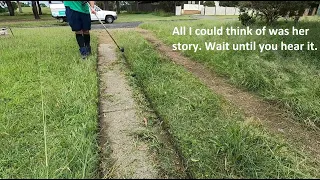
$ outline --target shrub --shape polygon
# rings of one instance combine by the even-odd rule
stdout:
[[[154,15],[164,17],[169,17],[175,15],[172,13],[166,12],[163,10],[156,10],[156,11],[152,13]]]
[[[303,13],[305,9],[306,8],[310,6],[310,2],[300,1],[243,1],[239,2],[239,4],[240,9],[242,9],[246,12],[250,11],[248,10],[253,10],[259,14],[261,14],[263,19],[265,20],[266,24],[271,24],[277,21],[278,18],[287,16],[288,17],[295,17],[295,19],[299,19],[298,17],[302,16]]]
[[[4,8],[0,6],[0,13],[8,12],[8,9],[6,8]]]
[[[241,24],[247,26],[248,26],[255,23],[255,19],[246,12],[242,13],[239,15],[239,21],[241,21]]]

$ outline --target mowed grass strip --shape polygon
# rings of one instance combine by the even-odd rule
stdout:
[[[80,57],[74,33],[68,28],[40,28],[36,29],[15,29],[15,37],[0,38],[0,115],[0,178],[96,178],[98,165],[97,131],[97,107],[98,97],[96,67],[96,58],[97,38],[92,36],[93,56],[85,62]]]
[[[277,103],[294,114],[297,120],[311,123],[320,127],[320,79],[318,78],[320,74],[320,63],[319,59],[320,55],[320,40],[319,42],[320,30],[319,17],[299,22],[295,28],[300,28],[309,29],[308,35],[300,36],[272,36],[268,35],[264,36],[229,36],[225,35],[219,36],[211,36],[207,35],[203,36],[189,35],[173,36],[172,34],[174,27],[186,26],[195,29],[199,28],[210,29],[214,27],[242,27],[239,22],[235,21],[231,22],[202,20],[189,22],[173,22],[169,24],[164,22],[150,22],[139,26],[152,31],[169,46],[176,43],[197,44],[203,49],[197,52],[191,51],[183,51],[183,54],[191,58],[196,61],[201,62],[220,74],[225,76],[235,85],[246,88],[251,91],[259,94],[267,100]],[[206,50],[204,42],[215,42],[220,43],[227,42],[230,44],[234,44],[250,42],[263,43],[280,44],[282,40],[285,44],[307,44],[307,42],[313,42],[318,49],[317,51],[265,51],[260,53],[257,47],[257,51],[247,51],[245,50],[239,51],[229,50],[231,51]],[[293,24],[290,22],[287,24],[283,23],[272,28],[288,28],[291,32]],[[254,29],[260,28],[264,25],[257,26],[250,27]]]
[[[131,31],[124,33],[120,31],[115,31],[115,37],[118,43],[125,48],[125,54],[139,85],[144,89],[146,96],[150,99],[153,106],[167,125],[168,129],[186,161],[188,170],[194,178],[293,178],[320,177],[319,164],[313,163],[311,159],[297,152],[282,141],[275,137],[271,137],[261,128],[245,121],[242,115],[237,112],[225,101],[213,93],[209,88],[202,84],[195,77],[180,66],[176,66],[169,60],[163,58],[137,32]]]

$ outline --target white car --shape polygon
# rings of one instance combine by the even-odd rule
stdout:
[[[100,9],[97,5],[94,6],[96,13],[97,14],[95,15],[90,12],[91,17],[91,21],[98,21],[97,17],[96,16],[97,15],[100,20],[104,20],[107,23],[113,23],[117,18],[117,13],[114,11],[108,11]],[[56,18],[57,19],[61,21],[59,22],[67,22],[67,20],[65,12],[66,11],[65,7],[63,3],[50,3],[49,6],[51,11],[52,17]]]

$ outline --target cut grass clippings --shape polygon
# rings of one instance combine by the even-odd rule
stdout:
[[[96,67],[96,58],[97,38],[92,36],[93,55],[86,62],[81,59],[74,34],[68,27],[60,28],[15,29],[15,37],[0,37],[0,52],[1,56],[0,65],[0,138],[0,178],[96,178],[98,166],[97,127],[97,106],[98,98]]]
[[[199,44],[203,51],[194,52],[193,50],[189,51],[183,51],[182,53],[196,61],[200,62],[204,64],[221,75],[227,76],[231,82],[239,86],[244,87],[251,91],[259,94],[267,100],[277,103],[294,114],[297,120],[315,125],[320,127],[320,81],[318,77],[320,73],[319,50],[315,51],[267,51],[260,53],[259,50],[253,51],[216,51],[205,50],[204,42],[215,42],[220,43],[227,42],[231,44],[236,43],[256,42],[257,44],[262,43],[275,43],[279,44],[282,41],[287,44],[292,44],[312,42],[315,43],[315,47],[320,48],[319,38],[320,34],[320,25],[318,22],[320,18],[309,19],[299,22],[295,28],[299,28],[310,29],[307,36],[268,36],[229,36],[225,35],[219,36],[211,36],[207,35],[203,36],[189,35],[173,36],[172,34],[174,27],[186,26],[186,27],[210,29],[214,27],[241,27],[240,22],[236,21],[231,22],[202,20],[195,21],[191,24],[188,22],[173,22],[169,24],[162,22],[156,22],[144,23],[139,27],[153,31],[163,42],[170,46],[176,43]],[[287,28],[291,31],[293,24],[292,22],[287,23],[281,22],[275,28]],[[254,29],[264,25],[256,26],[250,27]]]
[[[176,66],[169,60],[163,58],[136,32],[129,31],[125,33],[115,32],[116,41],[126,49],[125,53],[129,64],[139,84],[144,90],[153,107],[164,121],[177,146],[185,160],[188,172],[195,178],[312,178],[320,176],[319,168],[319,164],[312,162],[311,158],[299,153],[277,138],[270,135],[261,128],[245,122],[242,115],[238,113],[229,106],[229,104],[216,95],[207,87],[202,84],[193,76],[180,66]]]

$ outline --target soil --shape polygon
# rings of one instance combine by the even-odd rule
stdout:
[[[270,132],[281,136],[292,145],[295,146],[302,151],[313,155],[317,161],[320,161],[320,134],[319,130],[313,129],[305,124],[295,121],[292,116],[273,104],[265,101],[259,96],[236,87],[228,83],[226,79],[218,75],[212,70],[203,65],[192,60],[182,55],[180,52],[174,51],[160,40],[151,32],[140,28],[136,28],[136,31],[140,32],[143,37],[148,41],[162,54],[170,59],[175,63],[184,67],[198,78],[214,92],[220,95],[244,113],[247,119],[253,119],[264,127]]]

